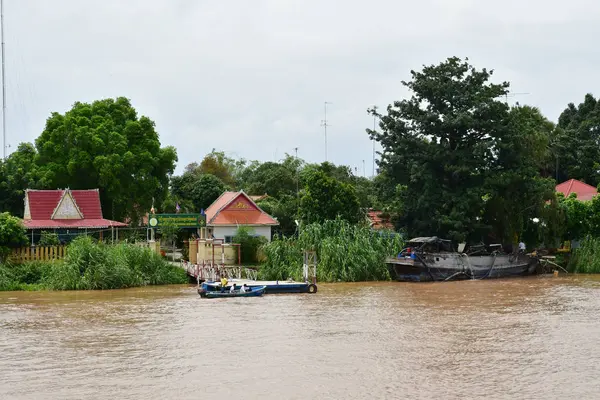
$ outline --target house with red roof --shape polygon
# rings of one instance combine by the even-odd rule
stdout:
[[[251,228],[256,234],[264,237],[271,241],[272,227],[279,225],[278,221],[264,211],[243,191],[237,192],[228,191],[224,193],[211,204],[205,212],[206,216],[206,224],[208,231],[208,236],[217,239],[223,239],[225,243],[231,243],[239,227],[243,226]]]
[[[99,193],[98,189],[86,190],[72,190],[68,189],[48,190],[34,190],[28,189],[25,193],[25,206],[23,222],[26,229],[31,231],[42,230],[99,230],[116,227],[124,227],[128,224],[103,218]]]
[[[575,179],[571,179],[556,186],[556,191],[564,194],[565,197],[569,197],[570,194],[574,193],[577,195],[577,199],[581,201],[588,201],[593,199],[598,193],[597,188]]]

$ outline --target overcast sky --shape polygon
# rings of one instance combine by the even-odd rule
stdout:
[[[410,70],[439,62],[451,56],[468,57],[475,66],[495,69],[496,80],[510,80],[513,92],[526,93],[509,100],[535,105],[554,122],[568,102],[580,102],[588,91],[598,95],[599,73],[600,2],[589,0],[419,0],[337,0],[4,0],[5,16],[8,143],[14,148],[22,141],[32,141],[42,132],[46,120],[52,111],[66,112],[75,101],[86,102],[109,97],[128,96],[140,114],[155,120],[162,144],[176,146],[179,156],[178,173],[190,162],[198,161],[213,148],[225,151],[231,156],[265,161],[279,159],[299,146],[298,155],[312,163],[325,160],[323,121],[324,102],[328,100],[328,160],[356,167],[361,175],[363,159],[369,176],[372,169],[372,145],[364,130],[374,124],[366,109],[375,104],[382,107],[407,95],[400,82],[410,77]]]

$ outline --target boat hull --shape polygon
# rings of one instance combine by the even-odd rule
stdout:
[[[392,278],[398,281],[415,282],[425,282],[476,279],[490,279],[523,276],[535,274],[538,260],[523,254],[513,255],[468,256],[460,253],[452,253],[448,254],[442,253],[437,254],[433,253],[416,259],[406,258],[390,258],[385,260]]]
[[[249,287],[253,289],[265,286],[265,293],[268,294],[303,293],[317,293],[317,286],[314,284],[303,282],[275,281],[261,281],[239,280],[231,280],[230,283],[236,283],[238,287],[245,283]],[[220,282],[203,282],[202,287],[206,292],[220,291],[221,287]],[[224,290],[229,290],[230,286],[229,284]]]
[[[201,289],[203,288],[198,289],[198,292],[202,298],[220,298],[243,297],[257,297],[262,296],[265,292],[265,287],[263,286],[255,288],[248,292],[241,292],[237,291],[233,292],[226,291],[222,292],[218,291],[208,291]]]

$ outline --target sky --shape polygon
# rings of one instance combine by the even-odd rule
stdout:
[[[21,141],[34,141],[44,129],[45,122],[52,112],[64,113],[75,103],[122,96],[129,98],[139,114],[154,120],[162,144],[176,147],[179,159],[176,174],[215,148],[232,157],[264,161],[278,160],[298,149],[298,156],[312,163],[325,161],[324,108],[327,101],[327,160],[356,168],[357,175],[372,175],[373,145],[365,131],[373,126],[373,119],[366,110],[374,105],[382,108],[409,95],[400,82],[410,79],[410,71],[441,62],[451,56],[466,57],[478,68],[494,69],[494,81],[509,81],[515,95],[507,100],[536,106],[554,122],[569,102],[580,103],[586,93],[599,94],[600,77],[597,39],[600,35],[600,2],[589,0],[419,0],[338,0],[4,0],[7,113],[7,142],[11,153]]]

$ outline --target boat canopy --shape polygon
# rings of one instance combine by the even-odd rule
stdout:
[[[413,244],[421,243],[425,244],[434,243],[451,243],[451,240],[443,239],[438,238],[437,236],[432,236],[434,237],[419,237],[411,239],[410,239],[408,243]]]

